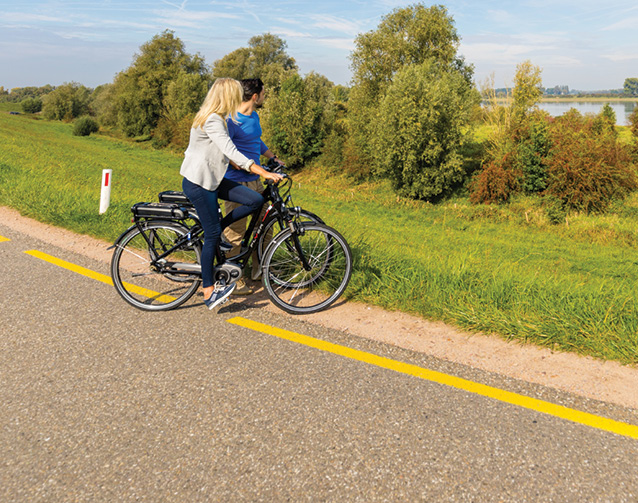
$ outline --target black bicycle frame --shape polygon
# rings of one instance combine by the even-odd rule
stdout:
[[[203,229],[199,220],[192,217],[196,223],[190,227],[178,221],[143,218],[134,220],[135,225],[143,236],[152,255],[156,255],[151,262],[152,266],[164,272],[172,274],[194,275],[201,275],[201,270],[185,270],[166,268],[166,264],[159,264],[162,259],[191,241],[201,241],[203,234]],[[242,251],[237,255],[227,259],[218,246],[216,250],[216,261],[219,266],[228,260],[237,264],[243,269],[256,246],[266,221],[274,209],[279,216],[280,224],[292,225],[292,219],[283,199],[280,195],[277,187],[270,185],[268,197],[272,202],[268,207],[256,230],[257,222],[263,206],[251,214],[249,223],[241,242]],[[146,223],[161,221],[182,224],[187,231],[185,235],[172,244],[172,246],[157,256],[155,247],[147,235],[148,230],[144,228]],[[293,233],[293,241],[304,267],[309,271],[309,266],[297,239]],[[157,235],[156,237],[164,250],[165,245]],[[290,227],[294,234],[295,229]]]

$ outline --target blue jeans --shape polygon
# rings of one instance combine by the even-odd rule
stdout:
[[[260,208],[265,203],[262,195],[238,183],[224,178],[216,190],[210,191],[184,178],[182,185],[183,191],[196,208],[204,231],[204,242],[201,259],[202,277],[202,284],[204,288],[214,285],[213,273],[215,254],[221,233],[226,227],[236,221],[246,217]],[[218,198],[242,204],[220,220]]]

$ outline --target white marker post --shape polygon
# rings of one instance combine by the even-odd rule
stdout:
[[[106,212],[109,206],[110,202],[111,185],[112,171],[111,169],[103,169],[102,174],[102,179],[101,192],[99,214],[102,214]]]

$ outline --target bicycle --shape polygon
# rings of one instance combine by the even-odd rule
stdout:
[[[282,183],[285,185],[266,184],[263,194],[265,201],[269,204],[264,213],[264,225],[262,233],[263,237],[258,241],[257,250],[258,261],[261,263],[267,245],[271,242],[273,237],[287,227],[282,215],[278,210],[279,205],[274,203],[282,198],[286,207],[292,206],[292,179],[287,176]],[[189,213],[196,216],[196,211],[193,205],[186,195],[180,191],[163,191],[158,194],[159,202],[175,203],[189,208]],[[299,207],[293,207],[298,219],[302,221],[325,223],[320,217]],[[265,166],[267,170],[283,174],[285,166],[271,158]],[[247,247],[246,237],[251,237],[244,235],[240,246]]]
[[[238,281],[253,251],[262,247],[261,269],[263,285],[271,301],[280,308],[292,314],[307,314],[325,309],[334,303],[345,291],[352,273],[352,254],[346,241],[339,232],[318,221],[302,220],[302,215],[314,215],[295,207],[287,207],[290,197],[282,198],[277,184],[269,183],[267,189],[272,200],[264,218],[258,223],[259,210],[252,214],[242,241],[241,253],[227,260],[224,251],[217,246],[214,280],[226,284]],[[125,301],[141,310],[158,311],[176,308],[192,297],[201,284],[201,250],[203,238],[203,229],[192,206],[168,202],[138,203],[132,206],[133,224],[115,241],[111,267],[111,274],[115,288]],[[267,243],[266,222],[272,230],[279,225],[282,229]]]

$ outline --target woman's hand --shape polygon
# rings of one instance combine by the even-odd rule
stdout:
[[[276,173],[272,173],[268,171],[261,166],[257,164],[252,164],[250,167],[251,172],[257,174],[266,179],[277,183],[283,179],[283,175]]]
[[[266,172],[266,174],[262,175],[265,179],[273,181],[274,183],[278,183],[280,181],[284,178],[282,174]]]

